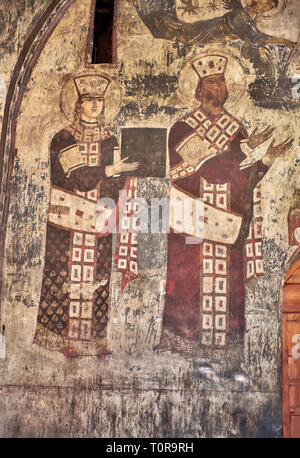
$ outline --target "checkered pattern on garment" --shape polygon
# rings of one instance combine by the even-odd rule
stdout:
[[[262,276],[264,273],[263,259],[262,248],[262,221],[263,223],[261,204],[261,183],[254,189],[253,212],[253,217],[250,226],[248,237],[245,244],[245,252],[246,270],[245,274],[247,279],[254,277]]]
[[[230,265],[230,260],[229,249],[227,245],[206,240],[204,240],[200,247],[200,330],[201,334],[200,341],[204,347],[219,348],[225,347],[227,342],[228,314],[230,296],[229,291]],[[200,188],[200,194],[204,201],[215,208],[230,211],[230,189],[229,184],[210,184],[201,177]],[[204,215],[204,225],[207,219]]]
[[[72,233],[69,267],[70,289],[69,329],[68,336],[71,339],[89,339],[91,336],[91,329],[93,310],[92,292],[86,294],[90,286],[94,284],[96,276],[96,266],[97,242],[96,235],[73,230]]]
[[[227,112],[223,112],[215,119],[210,119],[202,110],[198,108],[182,118],[179,122],[184,122],[194,129],[194,133],[182,141],[177,147],[179,154],[182,146],[196,135],[198,135],[208,150],[210,155],[213,156],[227,151],[231,142],[239,132],[242,126],[232,115]],[[171,170],[171,180],[173,181],[178,179],[185,178],[193,174],[197,171],[197,167],[192,166],[186,161],[182,160],[180,163],[175,165]]]
[[[195,173],[196,169],[190,165],[185,161],[181,161],[181,162],[171,169],[171,180],[174,181],[174,180],[187,177]]]
[[[110,137],[108,130],[101,126],[86,128],[83,129],[81,125],[72,125],[65,128],[72,134],[76,141],[76,143],[80,143],[85,144],[90,143],[90,144],[98,142],[106,138]]]
[[[136,220],[135,216],[138,211],[137,204],[132,200],[137,198],[137,178],[129,178],[126,183],[124,188],[127,192],[126,201],[122,211],[119,223],[119,230],[117,238],[117,243],[115,261],[115,267],[117,271],[122,273],[122,281],[121,285],[122,293],[128,283],[138,277],[138,265],[137,242],[137,237]]]
[[[71,292],[70,290],[69,329],[68,335],[70,339],[83,340],[94,338],[105,337],[107,323],[108,319],[109,297],[109,284],[111,269],[112,239],[112,235],[97,238],[94,234],[90,234],[74,231],[72,249],[73,256],[70,265]],[[86,297],[86,290],[97,281],[101,282],[99,287],[95,291],[91,290],[90,297]]]
[[[242,126],[239,121],[234,118],[231,114],[225,111],[222,113],[214,120],[210,119],[202,110],[198,108],[191,113],[183,117],[181,121],[184,122],[194,129],[203,141],[208,147],[211,153],[218,154],[227,151],[230,143],[238,133]]]
[[[79,144],[79,150],[81,154],[83,161],[86,166],[98,166],[100,161],[100,156],[101,152],[100,149],[100,145],[99,141],[94,143],[87,143]],[[99,195],[97,188],[87,192],[81,192],[78,190],[76,190],[76,194],[89,200],[94,202],[98,202],[98,193]]]

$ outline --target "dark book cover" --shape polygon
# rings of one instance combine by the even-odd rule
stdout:
[[[127,162],[139,162],[139,167],[134,171],[126,174],[130,176],[147,177],[166,177],[166,152],[167,128],[123,128],[121,135],[121,158],[129,157]]]

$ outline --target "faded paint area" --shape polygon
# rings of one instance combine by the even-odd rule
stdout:
[[[5,209],[5,190],[10,195],[4,253],[0,319],[5,326],[6,358],[0,359],[0,437],[282,437],[281,397],[282,359],[281,336],[283,279],[293,257],[300,245],[290,243],[289,216],[295,190],[300,189],[299,156],[299,100],[292,96],[293,78],[300,64],[299,42],[292,53],[282,51],[284,44],[274,44],[272,48],[272,65],[264,68],[258,58],[245,54],[241,36],[231,41],[229,33],[218,42],[195,41],[183,37],[157,36],[153,28],[155,12],[167,9],[163,1],[145,2],[118,1],[115,25],[117,63],[90,65],[86,54],[90,23],[92,0],[61,1],[27,51],[28,61],[19,66],[23,76],[30,70],[27,83],[22,87],[22,78],[15,80],[15,90],[9,113],[4,113],[12,74],[24,44],[51,1],[32,1],[11,1],[1,9],[0,76],[0,112],[2,121],[7,115],[8,128],[3,146],[3,173],[1,209]],[[168,234],[137,234],[137,271],[134,276],[117,262],[122,241],[117,233],[113,233],[110,259],[110,281],[104,353],[112,352],[114,359],[99,358],[89,347],[84,356],[73,355],[45,340],[37,341],[36,336],[46,269],[49,264],[47,230],[53,205],[50,194],[53,186],[52,152],[61,154],[64,150],[50,147],[56,134],[75,124],[73,118],[66,119],[65,102],[77,102],[62,92],[79,75],[102,75],[114,89],[104,101],[107,112],[114,112],[114,116],[102,121],[101,127],[109,130],[122,153],[122,128],[165,128],[167,145],[172,126],[195,110],[194,92],[199,76],[190,69],[194,61],[204,56],[224,56],[228,66],[225,73],[229,96],[225,109],[238,123],[240,131],[251,133],[257,127],[259,132],[270,125],[277,129],[272,133],[276,146],[289,137],[295,139],[292,147],[276,159],[261,181],[262,253],[264,273],[244,280],[244,272],[235,272],[237,279],[243,278],[240,291],[245,294],[244,329],[236,340],[220,340],[224,345],[203,345],[203,341],[184,338],[183,332],[172,333],[166,325],[166,298],[169,290],[170,266],[167,256],[171,246]],[[169,198],[176,163],[170,165],[171,146],[166,152],[165,176],[138,176],[133,190],[150,205],[152,198]],[[275,17],[259,21],[259,30],[265,34],[296,42],[299,32],[296,18],[299,11],[296,0],[289,0],[286,9]],[[11,122],[19,89],[23,91],[15,124]],[[64,147],[89,146],[94,142],[84,137]],[[251,162],[261,161],[270,142],[263,151],[255,150]],[[189,309],[191,291],[181,305],[182,315]],[[52,319],[59,308],[48,298]],[[113,192],[123,189],[124,183],[114,181]],[[194,195],[188,185],[177,188]],[[64,255],[72,263],[69,246]],[[143,150],[133,156],[143,161]],[[185,136],[179,127],[177,142]],[[41,50],[35,62],[31,61],[37,51]],[[51,19],[58,21],[51,30]],[[11,166],[13,175],[6,181]],[[10,135],[16,125],[15,139]],[[216,16],[221,17],[225,12],[220,10]],[[115,166],[116,160],[105,166]],[[214,13],[207,9],[210,18]]]

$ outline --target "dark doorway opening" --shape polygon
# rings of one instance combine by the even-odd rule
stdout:
[[[113,63],[114,54],[113,49],[113,31],[114,9],[114,0],[96,0],[95,14],[94,25],[94,29],[92,61],[93,64],[106,63]]]

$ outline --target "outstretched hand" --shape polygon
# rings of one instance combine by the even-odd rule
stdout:
[[[279,157],[280,155],[284,153],[290,149],[294,141],[294,139],[292,138],[288,138],[283,142],[281,143],[276,146],[274,146],[275,140],[272,141],[267,151],[267,154],[275,158]]]
[[[260,60],[265,64],[269,62],[270,56],[270,50],[265,47],[261,47],[257,50],[259,51]]]
[[[230,10],[241,9],[242,7],[242,5],[240,0],[222,0],[222,4],[225,9]]]
[[[114,173],[117,174],[125,172],[129,172],[133,171],[137,169],[139,165],[139,162],[127,163],[125,162],[129,159],[128,158],[127,156],[126,158],[122,159],[114,164]]]
[[[255,149],[256,148],[270,139],[275,129],[270,126],[267,126],[262,132],[258,133],[257,132],[258,129],[257,126],[249,137],[247,144],[251,149]]]
[[[267,153],[264,157],[263,160],[264,163],[269,166],[275,161],[275,159],[285,153],[292,147],[294,140],[293,138],[287,138],[286,140],[276,146],[274,145],[275,141],[273,138],[273,140],[268,148]]]

